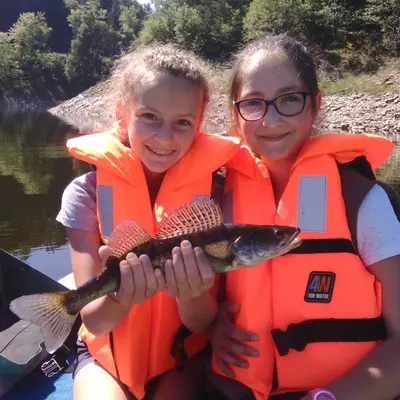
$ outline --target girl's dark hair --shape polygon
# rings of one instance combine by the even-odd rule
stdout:
[[[230,98],[231,102],[237,101],[239,91],[242,85],[244,69],[248,64],[252,56],[260,52],[267,53],[272,53],[278,51],[283,52],[293,63],[299,74],[299,77],[310,93],[312,111],[316,112],[316,98],[319,92],[317,73],[315,63],[312,55],[303,44],[285,34],[280,35],[271,35],[265,36],[246,45],[235,57],[236,61],[233,69],[231,83]]]
[[[177,45],[171,44],[153,44],[141,47],[127,53],[123,56],[115,63],[111,76],[108,81],[110,92],[114,95],[114,99],[123,106],[127,106],[132,99],[137,85],[148,73],[165,74],[185,79],[197,86],[203,91],[204,106],[208,103],[210,95],[209,85],[207,81],[208,67],[206,63],[199,57],[192,52],[184,49]]]

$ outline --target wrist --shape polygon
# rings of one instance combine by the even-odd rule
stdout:
[[[186,306],[190,306],[199,302],[203,302],[209,298],[211,297],[209,290],[206,290],[198,296],[188,297],[183,298],[177,297],[176,300],[178,304],[179,305]]]
[[[310,395],[312,400],[337,400],[334,394],[326,389],[322,388],[316,388],[314,389],[309,391],[309,395]]]

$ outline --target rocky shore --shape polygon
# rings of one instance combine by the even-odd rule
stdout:
[[[379,96],[363,93],[355,93],[348,95],[329,95],[324,97],[318,125],[321,131],[356,133],[372,133],[381,134],[392,138],[397,141],[397,137],[400,133],[400,91],[393,91]],[[110,125],[113,121],[114,110],[111,99],[103,95],[101,90],[93,90],[69,100],[51,109],[51,112],[79,128],[81,132],[90,132],[94,130],[100,130]],[[212,98],[207,111],[205,122],[203,127],[206,131],[219,133],[227,130],[229,123],[228,100],[226,95],[217,92]]]

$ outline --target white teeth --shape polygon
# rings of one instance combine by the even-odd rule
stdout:
[[[157,155],[163,156],[167,156],[171,155],[176,151],[174,150],[168,152],[163,150],[159,150],[153,149],[147,146],[148,149],[153,153]]]

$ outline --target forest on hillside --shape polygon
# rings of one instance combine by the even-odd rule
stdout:
[[[174,42],[194,51],[215,63],[227,62],[233,52],[243,44],[266,33],[279,33],[286,32],[312,45],[319,58],[328,70],[360,72],[374,72],[387,58],[400,56],[400,0],[185,0],[153,0],[151,5],[143,5],[134,0],[64,0],[56,11],[41,10],[38,5],[37,12],[31,4],[36,1],[39,5],[40,0],[18,0],[21,10],[9,27],[5,27],[4,17],[0,17],[0,75],[0,98],[32,98],[60,100],[73,96],[107,77],[114,60],[120,54],[130,48],[153,42]],[[23,1],[30,3],[29,12],[23,12]]]

